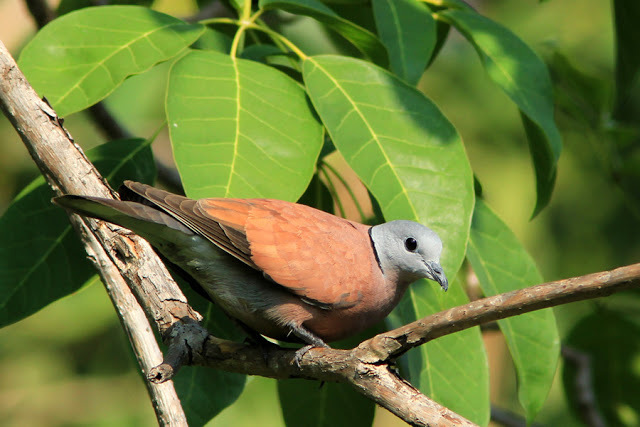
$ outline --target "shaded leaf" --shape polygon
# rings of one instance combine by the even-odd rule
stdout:
[[[525,410],[528,423],[532,422],[544,403],[551,387],[554,378],[559,357],[560,341],[552,309],[544,309],[497,321],[505,337],[515,366],[518,379],[518,391],[520,402]],[[482,200],[476,200],[467,255],[485,295],[490,296],[538,284],[543,280],[534,262],[512,232],[491,210]]]
[[[198,366],[183,366],[173,381],[190,427],[201,426],[207,423],[224,409],[234,403],[243,391],[246,381],[246,375],[234,373]],[[204,318],[202,325],[215,336],[220,338],[240,341],[246,338],[237,325],[216,305],[198,294],[186,283],[178,277],[172,267],[172,276],[176,278],[188,301]]]
[[[212,50],[222,53],[229,53],[232,43],[232,38],[222,32],[207,27],[200,37],[191,46],[192,49]]]
[[[488,75],[512,100],[518,107],[522,113],[536,174],[537,200],[533,215],[537,215],[549,202],[555,182],[556,166],[562,146],[561,137],[554,120],[553,91],[548,71],[544,63],[533,50],[508,29],[472,11],[456,10],[448,10],[440,13],[441,17],[456,27],[475,47]]]
[[[433,18],[429,9],[422,3],[416,0],[372,0],[374,14],[379,35],[388,52],[392,71],[402,79],[413,85],[417,84],[425,69],[434,51],[436,43],[436,22]]]
[[[633,86],[637,87],[640,76],[640,55],[638,55],[638,42],[640,38],[640,27],[638,23],[640,19],[640,3],[636,0],[614,0],[613,2],[616,43],[616,97],[614,111],[614,118],[638,122],[637,112],[630,112],[628,102]]]
[[[192,51],[175,63],[170,72],[166,105],[170,135],[177,165],[187,193],[191,198],[212,197],[267,197],[295,201],[304,191],[313,175],[316,161],[323,142],[323,129],[314,116],[301,86],[281,72],[257,62],[235,58],[211,51]]]
[[[480,425],[488,425],[490,416],[488,360],[479,326],[444,336],[412,350],[400,360],[400,365],[404,376],[423,393],[457,413]],[[433,283],[422,280],[411,285],[408,292],[411,298],[405,297],[387,319],[390,328],[396,328],[405,325],[410,321],[447,308],[427,290],[433,288]],[[450,289],[445,296],[453,301],[452,305],[459,305],[468,302],[459,280],[450,280]]]
[[[41,176],[27,186],[15,199],[0,219],[0,326],[4,326],[27,317],[54,301],[77,290],[95,274],[95,270],[86,259],[86,254],[72,227],[64,210],[50,203],[53,193]],[[155,175],[155,169],[149,141],[138,139],[112,141],[88,151],[87,155],[106,178],[114,185],[119,185],[125,178],[151,183]]]
[[[316,381],[311,381],[300,379],[279,380],[278,388],[283,416],[287,427],[337,427],[341,426],[348,427],[368,427],[372,424],[376,407],[375,403],[354,390],[351,386],[343,383],[328,382],[321,385]]]
[[[335,56],[308,57],[303,64],[303,76],[310,97],[337,148],[378,201],[386,220],[411,219],[427,225],[439,233],[444,243],[442,263],[447,275],[453,277],[461,265],[466,248],[474,197],[472,176],[467,157],[457,132],[432,102],[421,93],[389,73],[365,61]],[[477,329],[459,337],[474,335],[474,339],[451,337],[444,342],[457,342],[452,346],[435,344],[428,349],[429,360],[448,360],[447,366],[424,359],[419,351],[410,352],[409,357],[417,359],[414,364],[419,367],[411,377],[411,381],[418,381],[417,377],[447,376],[447,381],[421,381],[421,390],[449,407],[456,407],[463,414],[480,423],[488,419],[488,396],[487,369],[483,346]],[[453,287],[446,295],[431,283],[427,284],[423,281],[412,286],[390,320],[393,325],[404,324],[439,310],[467,302],[466,296],[460,287]],[[449,376],[452,364],[466,374]],[[461,363],[460,354],[479,355]],[[477,387],[469,386],[469,378],[473,379]]]
[[[278,391],[283,417],[288,427],[299,426],[359,426],[370,427],[374,417],[376,405],[372,400],[366,398],[347,384],[341,383],[321,383],[298,379],[286,379],[278,382]],[[383,331],[381,322],[356,335],[331,344],[332,348],[349,349],[354,348],[361,342]]]
[[[595,394],[594,398],[598,405],[597,409],[604,417],[608,426],[626,426],[637,425],[640,415],[640,399],[638,395],[640,388],[640,371],[637,366],[640,355],[640,343],[637,339],[640,334],[640,326],[610,309],[601,309],[578,322],[567,336],[565,344],[573,349],[581,352],[589,358],[589,370],[592,380],[589,390]],[[563,376],[564,387],[570,406],[579,417],[585,410],[578,404],[578,395],[584,391],[584,373],[579,378],[575,365],[568,360],[564,363]],[[637,312],[637,304],[633,311]]]
[[[334,201],[327,187],[318,176],[316,173],[312,179],[307,189],[297,202],[298,203],[313,207],[334,214]]]
[[[127,77],[144,72],[156,64],[174,57],[197,39],[204,32],[204,26],[197,24],[188,24],[178,19],[143,7],[131,6],[102,6],[82,9],[65,15],[53,21],[40,30],[23,50],[20,56],[19,65],[36,91],[47,98],[61,117],[84,109],[103,99],[119,86]]]
[[[312,17],[338,33],[348,40],[361,52],[369,59],[380,66],[387,66],[388,60],[386,49],[374,34],[363,28],[341,17],[326,5],[317,0],[260,0],[260,8],[264,10],[271,10],[276,9],[283,10],[290,13]]]

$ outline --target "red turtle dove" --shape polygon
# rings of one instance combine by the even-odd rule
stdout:
[[[409,284],[420,278],[435,280],[445,291],[449,285],[439,262],[442,244],[437,234],[423,225],[410,221],[398,220],[370,227],[303,205],[278,200],[215,198],[194,200],[128,180],[120,190],[122,201],[100,198],[68,195],[54,199],[55,203],[80,214],[108,221],[129,229],[147,240],[165,257],[188,273],[226,313],[262,335],[285,340],[297,339],[315,347],[353,335],[380,321],[396,306]]]

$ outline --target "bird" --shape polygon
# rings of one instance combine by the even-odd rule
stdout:
[[[362,224],[301,204],[273,199],[206,198],[195,200],[134,181],[125,181],[119,190],[120,200],[78,195],[66,195],[54,198],[54,203],[72,212],[106,221],[128,229],[147,240],[160,254],[192,277],[224,312],[250,331],[274,339],[305,344],[309,347],[328,347],[328,343],[355,335],[385,318],[398,303],[411,283],[423,277],[437,282],[444,291],[448,290],[448,281],[440,263],[443,244],[438,234],[426,226],[409,220],[396,220],[372,226]]]

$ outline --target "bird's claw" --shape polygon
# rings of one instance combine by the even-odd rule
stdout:
[[[299,369],[301,367],[300,363],[303,357],[310,349],[315,347],[316,346],[310,344],[303,347],[295,351],[294,360],[294,362]]]

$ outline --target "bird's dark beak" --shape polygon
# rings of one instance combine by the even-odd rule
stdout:
[[[436,262],[432,261],[426,261],[425,263],[430,271],[433,279],[435,281],[439,284],[444,291],[448,291],[448,281],[440,264]]]

